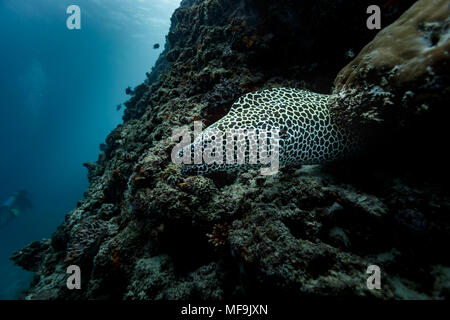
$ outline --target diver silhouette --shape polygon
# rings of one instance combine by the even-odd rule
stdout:
[[[0,230],[7,225],[16,218],[20,216],[28,211],[32,209],[32,204],[29,198],[28,192],[25,190],[19,190],[13,194],[4,202],[0,204]]]

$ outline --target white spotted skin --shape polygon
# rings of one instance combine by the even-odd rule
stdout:
[[[293,88],[274,88],[245,94],[234,103],[227,115],[203,131],[202,136],[181,151],[180,155],[187,150],[192,149],[194,144],[202,144],[202,150],[210,142],[208,138],[210,130],[215,128],[225,132],[230,129],[278,129],[280,133],[280,156],[279,161],[281,165],[318,164],[344,158],[358,150],[361,145],[361,138],[338,126],[333,123],[328,107],[330,96]],[[261,167],[261,165],[249,165],[246,158],[246,165],[232,165],[224,163],[220,164],[196,164],[188,166],[182,169],[182,174],[189,175],[205,174],[217,171],[233,171],[253,167]],[[242,143],[238,145],[244,148],[246,144]],[[248,157],[248,150],[245,155]]]

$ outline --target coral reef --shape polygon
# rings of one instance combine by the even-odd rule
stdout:
[[[340,71],[335,81],[335,100],[331,107],[338,121],[347,126],[353,126],[359,129],[368,128],[376,130],[385,129],[389,126],[404,126],[418,117],[422,119],[429,114],[437,119],[446,113],[447,105],[450,100],[450,65],[449,61],[450,47],[450,23],[449,4],[448,0],[419,0],[395,22],[378,33],[374,40],[365,46],[353,61]]]
[[[388,77],[392,68],[374,68],[374,73],[352,74],[350,66],[364,64],[364,53],[351,62],[353,52],[358,53],[377,33],[365,29],[366,9],[374,1],[202,0],[184,0],[175,12],[165,48],[153,70],[125,104],[124,122],[109,135],[96,163],[87,163],[90,185],[85,195],[50,239],[32,243],[11,257],[17,264],[36,273],[26,299],[202,299],[215,300],[248,297],[270,299],[309,296],[359,296],[384,299],[421,298],[450,299],[449,256],[445,253],[450,234],[450,199],[448,189],[441,180],[447,166],[427,154],[432,165],[413,156],[399,161],[382,138],[368,157],[322,166],[284,167],[274,176],[262,176],[254,169],[237,174],[217,173],[206,176],[183,177],[169,158],[174,144],[169,137],[174,129],[191,125],[196,118],[213,122],[226,114],[235,98],[246,92],[282,86],[330,93],[337,73],[348,64],[337,77],[335,91],[344,94],[348,88],[362,88],[355,93],[337,98],[360,103],[358,92],[368,94],[385,76],[384,91],[396,93],[403,84]],[[390,32],[395,32],[400,42],[411,33],[396,31],[399,24],[418,29],[415,21],[396,20],[414,1],[396,1],[383,9],[383,26],[397,21],[374,39],[375,46],[396,46],[381,40]],[[336,113],[343,111],[353,127],[390,116],[384,104],[335,104]],[[421,36],[427,44],[425,33],[430,35],[431,53],[437,53],[449,43],[437,41],[432,32],[443,35],[444,22],[421,25]],[[447,94],[438,86],[448,73],[440,74],[448,65],[448,57],[423,61],[432,64],[436,77],[428,82],[436,94]],[[70,291],[65,287],[66,267],[75,261],[82,269],[82,289]],[[374,263],[382,269],[382,290],[368,290],[366,268]],[[400,128],[398,134],[410,143],[396,142],[397,147],[404,145],[417,154],[428,152],[414,145],[416,136]],[[419,72],[407,81],[410,92],[422,92]],[[412,47],[411,56],[401,51],[386,62],[410,61],[417,52]],[[430,120],[420,112],[414,119],[420,125]],[[432,19],[440,19],[440,10],[433,10]],[[402,114],[407,116],[416,112],[407,107]],[[370,109],[375,118],[360,116]],[[422,104],[428,104],[433,96],[425,95]],[[396,115],[392,122],[410,118]],[[371,52],[374,47],[369,45],[363,52]],[[421,14],[428,17],[428,10],[422,10]]]

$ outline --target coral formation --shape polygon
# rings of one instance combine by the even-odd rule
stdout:
[[[307,296],[360,296],[385,299],[396,298],[450,298],[449,257],[445,254],[450,232],[450,200],[448,187],[439,180],[447,168],[427,153],[433,165],[425,164],[414,156],[396,162],[397,155],[384,149],[385,140],[380,139],[374,157],[319,166],[284,167],[274,176],[262,176],[252,169],[236,174],[182,177],[179,166],[171,162],[170,155],[175,143],[170,140],[173,129],[191,125],[195,119],[207,119],[211,123],[227,114],[233,101],[244,93],[276,87],[300,88],[330,94],[337,72],[350,62],[349,50],[358,53],[377,33],[365,29],[365,14],[355,15],[355,9],[363,13],[373,1],[204,0],[183,0],[179,9],[175,11],[165,47],[153,70],[125,104],[124,122],[109,135],[96,163],[87,163],[90,185],[84,197],[49,240],[35,242],[15,254],[12,259],[20,266],[36,273],[26,299],[233,299],[241,297],[292,298]],[[449,59],[435,56],[445,46],[442,19],[419,27],[423,43],[435,44],[428,51],[436,78],[429,78],[430,89],[421,87],[420,73],[410,73],[409,64],[398,65],[408,74],[409,98],[427,90],[444,95],[446,89],[439,86]],[[373,68],[373,73],[351,76],[347,69],[366,61],[363,54],[341,72],[336,81],[336,90],[344,93],[351,83],[373,85],[359,89],[366,94],[377,85],[389,93],[403,84],[390,78],[392,68]],[[350,104],[335,108],[350,108],[345,113],[354,125],[377,118],[388,120],[384,104]],[[83,270],[82,289],[70,291],[65,286],[67,257],[74,258]],[[395,21],[414,1],[397,1],[383,9],[383,27]],[[402,41],[417,33],[402,32],[395,26],[419,26],[414,19],[409,23],[404,17],[428,16],[428,9],[413,15],[409,12],[388,29]],[[382,269],[382,290],[368,290],[366,268],[374,263]],[[416,142],[416,137],[403,130],[404,140],[397,147],[405,145],[417,153],[427,152],[404,141]],[[411,56],[397,51],[399,61],[413,61],[417,53],[412,46]],[[381,42],[388,33],[383,31],[373,41],[384,48],[396,45]],[[426,128],[427,116],[420,112],[414,119]],[[410,107],[393,121],[416,113]],[[356,94],[339,98],[361,102]],[[376,118],[361,117],[369,109]],[[215,247],[209,239],[226,245]],[[443,37],[437,43],[433,32]],[[374,47],[368,46],[363,52],[371,52]],[[430,103],[426,94],[422,104]],[[396,63],[397,57],[385,61]],[[443,13],[433,10],[436,17]]]
[[[449,4],[448,0],[419,0],[395,22],[378,33],[374,39],[362,49],[358,56],[340,71],[335,81],[335,99],[332,110],[338,120],[342,125],[355,127],[360,130],[370,128],[374,130],[385,129],[390,126],[404,126],[418,117],[422,118],[429,114],[437,119],[448,113],[446,109],[450,98],[450,23]]]
[[[227,223],[223,223],[225,224],[218,224],[214,225],[214,227],[212,233],[208,233],[207,235],[209,239],[209,242],[213,244],[215,246],[221,246],[225,245],[228,239],[229,233],[229,227]]]

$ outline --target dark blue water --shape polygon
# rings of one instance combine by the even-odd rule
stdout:
[[[67,212],[74,208],[88,184],[83,162],[96,160],[99,152],[99,144],[103,142],[109,132],[120,123],[123,110],[117,111],[116,106],[126,100],[125,88],[141,83],[161,52],[170,24],[170,16],[179,4],[178,0],[0,0],[0,204],[18,189],[26,189],[29,193],[34,206],[31,212],[14,220],[5,228],[0,229],[0,299],[15,298],[28,284],[32,275],[14,266],[7,260],[12,253],[32,241],[50,237]],[[82,29],[69,31],[66,26],[66,9],[71,3],[81,7]],[[154,49],[155,42],[161,44],[160,48]]]

